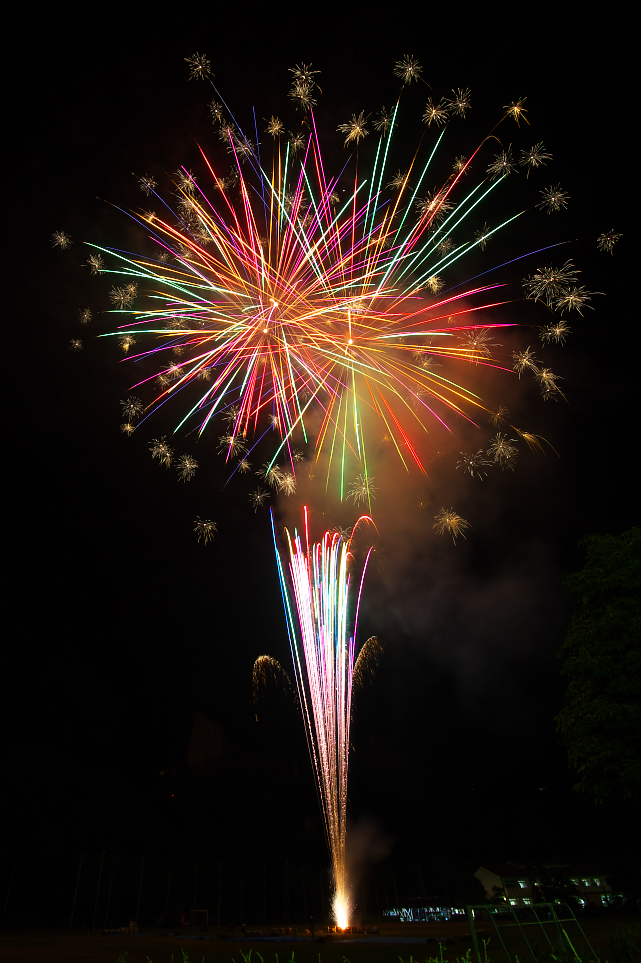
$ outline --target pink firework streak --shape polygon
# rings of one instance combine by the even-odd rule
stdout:
[[[351,549],[354,535],[362,523],[374,524],[369,516],[362,516],[356,524],[347,543],[338,532],[326,532],[319,543],[309,544],[307,507],[305,507],[305,541],[295,530],[293,538],[286,532],[289,550],[288,577],[278,550],[272,515],[272,525],[282,593],[299,696],[304,718],[309,748],[315,770],[334,877],[333,915],[338,926],[345,928],[348,924],[350,907],[347,886],[345,853],[348,768],[352,689],[357,621],[363,582],[372,548],[367,551],[361,570]],[[350,614],[351,600],[356,593],[353,619]]]

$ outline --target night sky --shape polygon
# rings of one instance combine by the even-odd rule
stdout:
[[[90,278],[83,240],[133,251],[149,249],[145,233],[125,212],[146,206],[135,178],[151,173],[166,192],[180,164],[206,179],[198,148],[222,156],[206,110],[214,91],[189,77],[184,58],[197,51],[210,57],[217,85],[249,134],[253,105],[259,120],[277,112],[290,129],[301,120],[287,101],[291,65],[303,61],[321,70],[317,116],[327,167],[336,171],[346,160],[336,126],[357,111],[392,106],[399,86],[392,65],[406,52],[417,56],[432,87],[409,88],[390,171],[400,168],[419,143],[425,98],[447,96],[455,86],[472,88],[472,112],[453,126],[443,157],[469,152],[513,99],[526,94],[531,126],[502,125],[498,136],[517,153],[541,140],[555,158],[542,173],[513,175],[497,207],[480,214],[473,227],[532,203],[540,189],[559,182],[571,197],[566,212],[530,214],[455,274],[455,283],[538,246],[579,238],[550,257],[544,253],[488,277],[515,282],[540,265],[573,257],[596,308],[570,317],[573,333],[563,347],[540,348],[532,303],[517,300],[500,317],[522,325],[497,339],[508,352],[531,345],[562,378],[563,401],[544,403],[532,379],[471,370],[469,379],[492,405],[506,403],[516,425],[546,437],[558,453],[533,454],[522,444],[517,468],[476,481],[454,469],[461,452],[484,446],[494,431],[455,423],[430,435],[429,481],[412,469],[406,476],[381,442],[373,460],[380,495],[372,505],[387,561],[366,580],[359,638],[380,637],[385,657],[371,685],[355,696],[350,813],[385,865],[401,867],[415,860],[501,861],[509,858],[594,861],[606,869],[629,851],[633,808],[615,802],[599,807],[577,794],[553,725],[564,690],[556,654],[572,614],[561,582],[584,563],[578,540],[590,533],[619,534],[638,522],[633,383],[637,366],[629,268],[628,183],[622,160],[630,155],[621,60],[608,27],[583,31],[572,45],[555,45],[527,30],[495,34],[488,24],[441,24],[338,21],[310,37],[287,20],[285,31],[231,13],[162,29],[110,22],[73,41],[65,23],[43,24],[17,91],[5,191],[10,211],[4,226],[16,259],[4,284],[13,302],[4,314],[21,380],[4,414],[15,434],[4,472],[17,487],[5,509],[15,532],[5,665],[5,868],[17,860],[113,851],[132,856],[326,863],[323,834],[301,720],[284,694],[270,694],[256,723],[252,701],[252,665],[258,654],[269,653],[291,668],[267,509],[254,513],[247,499],[253,482],[227,476],[216,446],[219,431],[176,443],[200,461],[195,479],[184,485],[150,458],[148,441],[174,430],[179,408],[166,407],[129,440],[120,433],[120,402],[135,379],[113,344],[94,336],[111,329],[108,295],[112,277]],[[431,531],[436,510],[452,505],[472,526],[458,544]],[[318,497],[316,526],[354,522],[356,511]],[[205,547],[191,531],[197,515],[218,522],[216,540]],[[613,256],[596,250],[596,236],[612,228],[624,235]],[[275,505],[278,523],[295,523],[302,499]],[[50,238],[65,229],[75,242],[68,252],[53,250]],[[76,320],[86,306],[96,315],[87,329]],[[81,337],[85,350],[74,355],[68,341]],[[555,21],[562,34],[577,28]]]

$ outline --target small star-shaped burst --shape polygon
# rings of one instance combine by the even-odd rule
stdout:
[[[499,176],[507,176],[515,169],[515,163],[512,155],[510,146],[508,149],[497,154],[491,164],[487,168],[487,173],[491,174],[492,181]]]
[[[249,497],[255,511],[264,504],[265,501],[270,497],[269,492],[258,487],[254,492],[251,493]]]
[[[129,422],[131,422],[139,417],[144,412],[144,406],[141,400],[134,396],[130,396],[125,400],[120,402],[123,416]]]
[[[181,455],[176,466],[179,479],[185,482],[192,479],[198,466],[198,462],[190,455]]]
[[[560,320],[548,326],[541,331],[540,336],[541,340],[545,343],[552,341],[559,343],[564,343],[566,337],[572,332],[569,326],[564,320]]]
[[[208,541],[212,540],[217,529],[216,523],[209,520],[202,520],[199,516],[194,523],[194,530],[198,535],[198,541],[202,539],[206,545]]]
[[[203,55],[197,53],[183,59],[190,65],[190,74],[189,79],[205,79],[211,74],[210,61]]]
[[[305,137],[302,133],[292,135],[289,141],[289,146],[291,151],[295,155],[304,148],[305,144]]]
[[[393,74],[402,80],[404,84],[408,84],[416,80],[422,79],[419,75],[423,72],[418,60],[406,53],[395,65]]]
[[[215,123],[222,124],[224,118],[223,107],[220,103],[213,99],[209,106],[210,113],[212,117],[212,121]]]
[[[537,372],[536,377],[541,387],[541,393],[544,400],[549,400],[557,395],[561,393],[556,383],[560,376],[556,375],[548,368],[542,368]]]
[[[237,456],[244,453],[247,447],[243,439],[233,434],[230,433],[219,437],[219,452],[224,453],[228,458]]]
[[[443,285],[441,278],[436,275],[431,275],[427,280],[425,286],[433,293],[438,293],[442,289]]]
[[[91,311],[88,307],[80,310],[79,315],[79,319],[81,324],[86,324],[91,321],[93,316]]]
[[[153,177],[149,175],[145,175],[137,179],[139,183],[141,189],[147,196],[154,192],[157,186],[157,183]]]
[[[70,236],[65,231],[57,231],[53,233],[51,238],[53,246],[65,250],[69,248],[73,243]]]
[[[392,125],[392,115],[384,106],[380,112],[379,116],[372,122],[375,129],[383,133],[387,133]]]
[[[273,488],[278,489],[280,485],[283,475],[282,469],[277,465],[266,462],[256,473],[256,475],[264,480]]]
[[[189,194],[193,194],[195,187],[195,176],[190,170],[180,169],[176,173],[178,180],[178,185],[181,190]]]
[[[562,267],[546,267],[538,269],[533,276],[527,278],[522,282],[528,298],[544,300],[551,307],[556,299],[569,289],[571,285],[576,283],[580,270],[575,267],[572,260],[567,260]]]
[[[477,477],[481,479],[487,477],[487,473],[483,471],[483,467],[493,464],[485,458],[483,450],[479,451],[470,455],[461,452],[462,458],[456,465],[457,470],[460,466],[473,477]]]
[[[548,214],[559,210],[563,207],[567,207],[567,202],[570,196],[561,190],[560,185],[555,186],[551,186],[541,192],[542,200],[536,207],[547,209]]]
[[[294,474],[288,471],[284,471],[281,475],[281,479],[278,485],[278,491],[288,495],[293,495],[296,491],[296,480]]]
[[[168,444],[165,435],[159,439],[153,439],[150,446],[150,450],[154,459],[158,459],[165,467],[169,467],[173,460],[173,450]]]
[[[238,465],[238,469],[241,473],[245,473],[251,470],[251,463],[246,459],[248,458],[244,458],[239,461]]]
[[[520,164],[528,168],[527,176],[529,177],[530,170],[536,168],[545,164],[547,160],[551,160],[553,156],[545,151],[543,143],[539,142],[532,147],[528,151],[522,150],[521,155]]]
[[[285,128],[283,122],[276,116],[272,115],[267,124],[265,132],[275,138],[275,137],[279,136],[285,132]]]
[[[500,465],[503,470],[507,469],[514,470],[514,465],[518,456],[518,451],[512,443],[517,439],[507,439],[507,436],[498,431],[496,435],[491,442],[486,454],[491,457],[494,462]]]
[[[612,254],[615,243],[623,236],[613,231],[608,232],[600,235],[597,240],[597,246],[598,250],[610,253]]]
[[[521,118],[529,124],[525,115],[527,111],[523,106],[528,97],[522,97],[512,102],[510,105],[505,105],[504,109],[506,109],[506,117],[509,116],[513,117],[519,125]]]
[[[456,157],[453,166],[453,171],[457,174],[464,172],[466,172],[468,160],[465,156],[461,156],[457,158]]]
[[[513,352],[512,356],[514,361],[513,370],[518,373],[519,377],[527,370],[538,372],[538,362],[531,348],[530,347],[520,352]]]
[[[448,101],[443,98],[436,104],[429,98],[426,103],[426,108],[422,120],[429,125],[434,122],[438,126],[443,125],[447,120],[449,115],[450,105]]]
[[[482,328],[475,330],[469,331],[462,335],[462,340],[466,350],[470,352],[470,359],[477,365],[481,358],[492,358],[489,341],[490,332]]]
[[[69,343],[69,349],[75,352],[79,352],[83,350],[83,345],[82,340],[78,339],[72,339]]]
[[[346,147],[350,142],[355,141],[357,145],[368,133],[365,127],[367,118],[362,110],[358,116],[352,114],[351,120],[347,123],[338,126],[337,130],[347,135],[344,144]]]
[[[453,204],[446,200],[446,192],[442,190],[436,190],[427,194],[425,198],[419,198],[416,202],[416,206],[420,212],[421,216],[429,218],[431,224],[435,225],[441,221],[447,212],[453,209]]]
[[[352,484],[349,490],[348,495],[356,505],[375,497],[377,489],[372,483],[374,479],[360,473]]]
[[[133,296],[128,286],[122,287],[116,287],[112,288],[109,294],[110,299],[116,307],[123,309],[131,305],[133,300]]]
[[[460,516],[452,509],[448,509],[442,508],[435,517],[435,521],[433,527],[438,534],[450,533],[455,544],[458,535],[462,535],[465,539],[464,530],[470,527],[470,524]]]
[[[136,338],[131,335],[122,335],[118,340],[120,347],[125,354],[128,353],[129,348],[133,346],[136,342]]]
[[[398,189],[402,188],[405,183],[407,177],[409,172],[402,172],[400,169],[392,179],[386,186],[391,189]]]
[[[504,423],[509,415],[509,411],[503,405],[499,405],[496,411],[489,412],[490,417],[489,419],[492,424],[496,427],[500,427],[500,425]]]
[[[90,268],[90,273],[93,275],[97,275],[101,274],[104,269],[104,263],[100,255],[91,255],[88,260],[87,264]]]
[[[303,63],[288,69],[293,74],[294,82],[300,82],[315,85],[314,77],[322,71],[318,70],[312,70],[312,64],[307,65]]]
[[[555,299],[554,305],[562,314],[566,310],[576,309],[582,316],[582,307],[588,307],[593,310],[595,310],[587,303],[593,294],[601,294],[601,292],[590,292],[583,286],[580,287],[576,285],[565,290]]]
[[[308,110],[318,102],[313,98],[314,83],[298,80],[294,85],[288,95],[295,103],[296,107],[304,110]]]
[[[484,251],[488,241],[490,238],[491,232],[486,222],[482,229],[475,233],[475,239],[478,245],[482,251]]]
[[[471,89],[460,89],[453,90],[453,97],[447,101],[450,110],[454,113],[464,117],[467,110],[471,108]]]

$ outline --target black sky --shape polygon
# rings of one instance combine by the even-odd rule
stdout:
[[[514,394],[520,424],[549,438],[561,457],[523,453],[517,469],[470,485],[435,463],[431,506],[418,509],[422,481],[411,477],[405,497],[391,497],[397,476],[385,474],[379,523],[389,565],[366,583],[360,639],[376,633],[385,645],[384,665],[356,708],[350,802],[355,820],[370,816],[394,840],[390,860],[440,853],[473,860],[537,854],[608,861],[621,850],[632,812],[577,797],[553,728],[563,689],[555,656],[570,617],[562,579],[583,564],[577,541],[587,533],[622,533],[638,521],[635,443],[636,318],[630,293],[627,159],[632,128],[622,98],[626,57],[608,24],[593,28],[556,20],[554,30],[576,42],[549,43],[540,30],[475,23],[434,25],[427,13],[414,25],[351,17],[309,33],[231,13],[164,28],[110,22],[83,27],[70,39],[65,22],[51,20],[32,41],[33,58],[17,91],[6,185],[13,303],[5,318],[20,379],[4,415],[17,437],[4,471],[17,484],[6,513],[15,525],[6,666],[7,855],[28,846],[47,852],[113,845],[131,853],[289,854],[292,859],[318,858],[324,846],[302,730],[291,706],[274,704],[256,725],[251,700],[252,661],[264,651],[290,664],[267,514],[249,510],[245,484],[220,490],[224,477],[214,447],[193,449],[201,465],[194,481],[183,486],[151,460],[145,440],[119,433],[119,400],[128,393],[129,373],[109,345],[92,337],[109,326],[99,318],[88,331],[76,323],[79,308],[105,309],[109,281],[89,278],[82,241],[133,249],[143,232],[123,213],[144,203],[132,173],[164,179],[182,164],[200,171],[196,144],[217,151],[206,112],[212,91],[189,81],[184,57],[198,51],[210,57],[220,90],[243,123],[281,111],[289,117],[287,68],[302,60],[320,69],[319,125],[327,140],[352,111],[375,111],[395,97],[394,61],[408,51],[420,59],[435,98],[461,86],[472,88],[471,132],[484,133],[513,98],[527,94],[531,129],[500,133],[517,148],[542,139],[555,158],[539,187],[559,182],[570,195],[569,211],[528,221],[543,239],[580,238],[562,253],[576,260],[588,289],[601,292],[563,349],[547,351],[569,401],[547,406],[523,383]],[[215,722],[223,753],[207,775],[187,771],[187,754],[196,712]],[[472,526],[466,542],[454,545],[431,534],[432,516],[449,497]],[[191,530],[196,516],[216,519],[220,530],[213,545],[198,544]],[[612,228],[625,235],[614,256],[597,252],[595,237]],[[399,140],[413,150],[425,87]],[[62,228],[75,239],[70,253],[52,250],[50,236]],[[167,433],[171,422],[160,416],[144,438]],[[513,336],[517,345],[537,342],[527,327]],[[86,349],[76,356],[67,347],[71,337],[82,337]],[[498,241],[496,260],[511,257],[510,243]],[[328,163],[343,161],[339,141]],[[458,436],[447,458],[459,455]]]

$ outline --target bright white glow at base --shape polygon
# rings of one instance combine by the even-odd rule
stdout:
[[[333,914],[336,925],[342,929],[346,929],[349,925],[349,902],[346,896],[342,893],[337,891],[334,896],[333,901]]]

